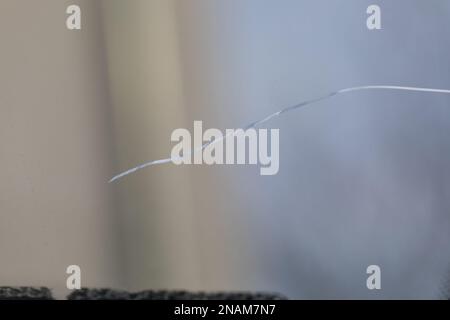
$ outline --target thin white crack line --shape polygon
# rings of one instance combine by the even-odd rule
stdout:
[[[360,86],[347,88],[332,92],[314,99],[304,101],[292,106],[284,108],[267,116],[264,118],[251,123],[244,127],[244,130],[254,128],[268,121],[285,113],[290,112],[308,105],[324,100],[328,99],[339,94],[363,90],[396,90],[433,93],[439,93],[450,94],[450,90],[444,89],[425,88],[419,87],[393,86],[392,85],[370,85],[366,86]],[[144,163],[123,172],[115,176],[109,180],[109,184],[121,178],[147,167],[159,164],[165,164],[182,158],[180,157],[169,158],[157,160]],[[219,142],[228,138],[229,136],[234,135],[229,133],[221,138],[206,143],[193,151],[194,154],[203,150],[209,145]],[[190,155],[190,153],[182,156]]]

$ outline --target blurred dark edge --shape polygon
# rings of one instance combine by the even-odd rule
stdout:
[[[148,290],[137,292],[129,292],[120,290],[106,289],[95,289],[83,288],[79,290],[75,290],[67,296],[67,300],[287,300],[287,297],[277,293],[247,292],[216,292],[212,293],[200,292],[194,292],[170,290]],[[0,300],[54,300],[50,289],[43,287],[0,287]]]
[[[45,287],[0,287],[0,300],[52,300],[54,299],[52,295],[51,290]]]

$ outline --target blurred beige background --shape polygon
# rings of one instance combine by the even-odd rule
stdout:
[[[0,281],[1,285],[44,285],[53,288],[57,294],[65,294],[66,267],[71,264],[81,265],[83,286],[100,286],[130,289],[199,287],[192,224],[192,209],[185,174],[160,172],[150,179],[142,178],[125,182],[117,188],[106,183],[114,172],[112,165],[118,168],[167,151],[167,141],[172,125],[181,119],[182,92],[175,26],[175,13],[172,1],[127,2],[121,1],[64,1],[54,0],[30,1],[2,0],[0,4],[2,49],[0,63],[2,74],[0,78],[1,94],[0,134],[1,164]],[[82,7],[82,31],[68,31],[65,27],[66,7],[74,2]],[[138,144],[148,151],[139,154],[131,147]],[[115,140],[120,153],[116,158],[111,144]],[[158,111],[158,117],[151,116],[154,111]],[[149,21],[148,28],[141,27]]]
[[[121,263],[117,256],[118,248],[116,213],[110,188],[105,181],[112,171],[111,124],[110,110],[100,13],[97,1],[79,1],[83,8],[83,27],[90,32],[70,32],[65,28],[66,10],[71,1],[47,0],[40,1],[12,0],[1,0],[0,37],[1,41],[0,66],[0,151],[0,285],[44,285],[64,293],[67,265],[76,264],[82,268],[82,284],[94,286],[121,285]]]

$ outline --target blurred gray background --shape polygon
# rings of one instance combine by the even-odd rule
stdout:
[[[450,267],[450,95],[375,91],[348,93],[270,121],[267,127],[280,129],[280,172],[274,176],[260,176],[257,166],[182,166],[166,165],[148,168],[113,184],[106,183],[114,174],[145,161],[169,157],[172,146],[170,135],[175,128],[192,128],[193,120],[203,120],[205,128],[238,128],[281,108],[345,87],[382,84],[429,87],[450,89],[450,2],[446,0],[347,1],[253,0],[39,0],[0,0],[0,285],[47,285],[62,295],[65,291],[66,267],[71,264],[81,265],[83,286],[131,289],[248,290],[276,291],[293,298],[436,298]],[[71,3],[82,6],[82,31],[70,31],[65,28],[66,9]],[[381,6],[382,30],[370,31],[366,28],[366,9],[371,3]],[[373,263],[382,267],[381,291],[366,289],[366,268]]]

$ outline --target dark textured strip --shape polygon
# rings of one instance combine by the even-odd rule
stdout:
[[[84,289],[73,291],[68,297],[69,300],[286,300],[287,298],[279,294],[273,293],[257,293],[237,292],[233,293],[223,292],[213,293],[178,291],[167,291],[163,290],[159,291],[149,290],[134,293],[130,293],[125,291],[106,289],[92,289],[82,288]]]
[[[41,287],[0,287],[0,300],[53,300],[52,294],[49,288]]]

